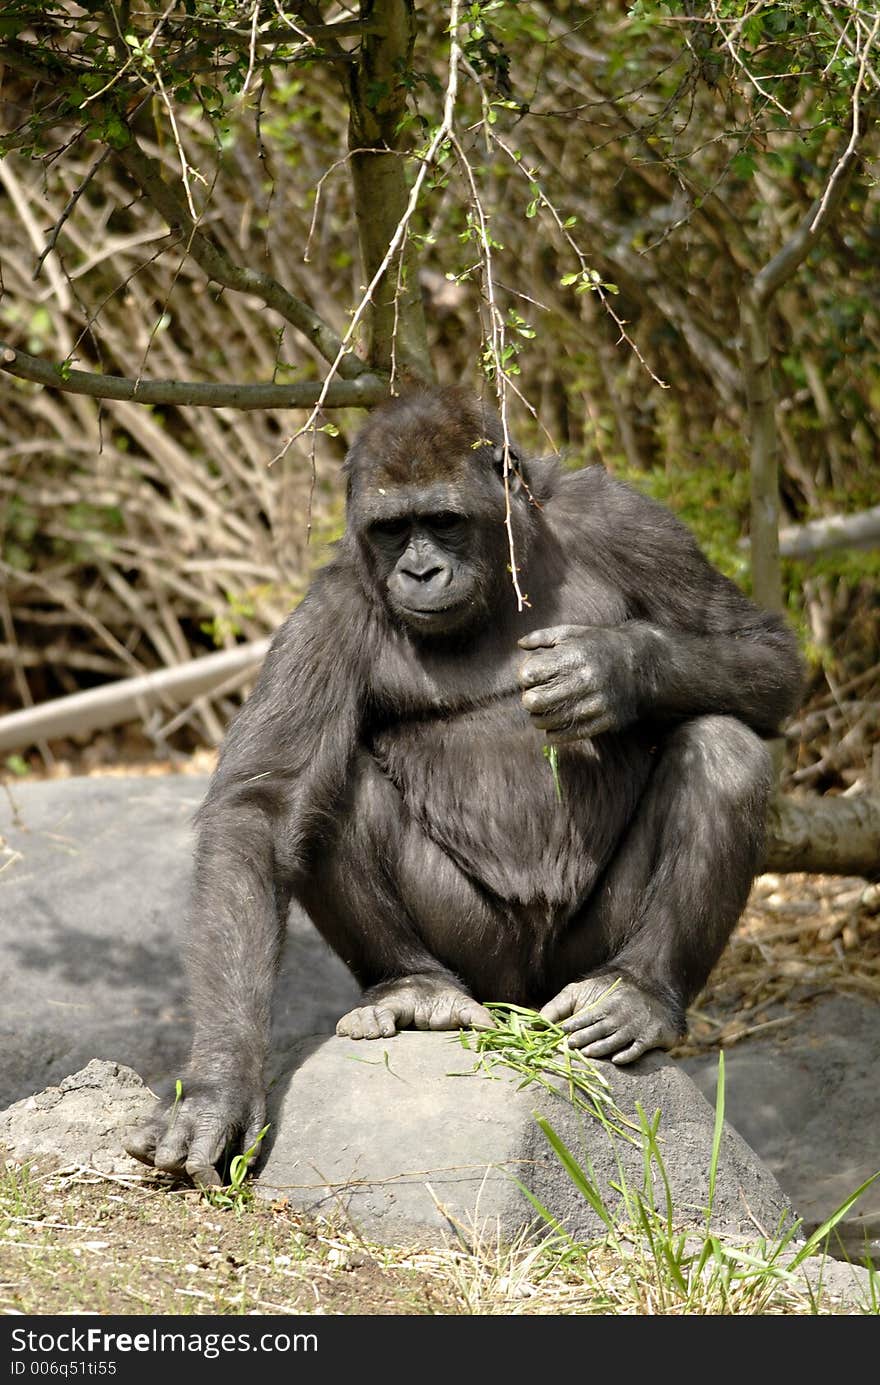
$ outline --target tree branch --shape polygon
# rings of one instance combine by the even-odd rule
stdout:
[[[765,308],[781,286],[791,278],[817,243],[839,208],[847,189],[849,175],[853,166],[856,149],[850,140],[834,163],[822,195],[814,201],[784,245],[762,268],[755,276],[749,288],[758,308]]]
[[[750,428],[751,516],[751,543],[753,590],[757,602],[770,609],[783,610],[779,539],[779,492],[776,419],[769,318],[769,307],[777,291],[793,276],[818,241],[839,208],[845,194],[855,159],[856,142],[851,138],[835,160],[822,195],[816,199],[783,246],[745,286],[740,303],[744,376]]]
[[[811,795],[807,797],[777,796],[771,805],[768,817],[768,833],[764,869],[779,872],[802,872],[861,876],[874,881],[880,874],[880,858],[877,846],[880,835],[880,795],[863,794],[851,797]]]
[[[0,342],[0,369],[19,378],[67,393],[156,405],[187,405],[199,407],[225,407],[243,410],[314,407],[322,391],[322,381],[303,381],[284,385],[267,383],[243,385],[161,379],[151,381],[68,369],[33,356]],[[325,391],[322,402],[327,407],[372,406],[388,396],[388,381],[376,374],[366,372],[353,379],[333,381]]]

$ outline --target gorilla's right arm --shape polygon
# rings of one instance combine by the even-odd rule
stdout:
[[[128,1134],[126,1149],[137,1158],[164,1171],[185,1172],[198,1184],[217,1184],[224,1154],[249,1150],[265,1123],[265,1062],[269,1044],[272,997],[292,887],[315,832],[341,791],[360,728],[363,677],[362,650],[370,620],[347,575],[331,567],[321,574],[302,603],[276,634],[253,692],[230,729],[205,801],[199,812],[187,958],[194,1031],[190,1060],[182,1080],[182,1098]]]

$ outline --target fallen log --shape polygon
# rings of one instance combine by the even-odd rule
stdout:
[[[803,872],[860,876],[870,879],[880,879],[880,794],[871,793],[851,797],[810,795],[802,797],[778,796],[770,807],[765,869],[779,873]]]
[[[129,722],[146,721],[158,708],[177,709],[198,698],[235,685],[258,668],[268,650],[269,639],[261,639],[168,668],[121,680],[45,702],[0,717],[0,754],[23,750],[42,742],[83,735]]]

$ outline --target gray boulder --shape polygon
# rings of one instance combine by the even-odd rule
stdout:
[[[734,1045],[726,1053],[726,1114],[733,1125],[754,1148],[791,1197],[808,1232],[827,1219],[840,1204],[880,1168],[880,1082],[876,1079],[880,1050],[880,1009],[876,1002],[849,995],[827,995],[796,1013],[770,1037]],[[880,1179],[876,1180],[849,1211],[835,1234],[855,1259],[867,1251],[880,1264]],[[678,1060],[702,1092],[711,1099],[718,1060],[706,1055]]]
[[[188,901],[193,845],[192,819],[207,789],[207,775],[100,777],[12,784],[0,801],[0,1107],[61,1080],[96,1056],[130,1065],[155,1089],[170,1095],[187,1059],[190,1027],[181,957]],[[293,1036],[334,1028],[336,1019],[354,1004],[359,988],[301,912],[292,910],[275,1003],[275,1049],[278,1053]]]
[[[405,1032],[388,1041],[358,1042],[317,1036],[294,1045],[290,1073],[276,1090],[269,1150],[256,1189],[265,1198],[287,1197],[294,1207],[312,1212],[343,1213],[366,1238],[433,1244],[487,1229],[508,1241],[536,1223],[535,1209],[517,1184],[523,1183],[575,1238],[589,1238],[602,1229],[602,1222],[568,1176],[534,1117],[544,1115],[578,1161],[586,1168],[612,1214],[622,1199],[612,1186],[623,1178],[632,1190],[643,1189],[642,1141],[610,1140],[600,1122],[576,1109],[564,1095],[533,1085],[518,1089],[519,1078],[503,1067],[474,1072],[477,1055],[462,1048],[457,1035]],[[600,1063],[619,1108],[634,1119],[638,1102],[649,1117],[660,1109],[659,1144],[679,1226],[705,1225],[714,1119],[713,1109],[678,1065],[661,1055],[650,1055],[626,1070]],[[774,1177],[735,1131],[727,1126],[723,1134],[712,1213],[713,1227],[753,1238],[793,1220],[794,1210]],[[664,1186],[655,1166],[657,1207],[664,1206]]]

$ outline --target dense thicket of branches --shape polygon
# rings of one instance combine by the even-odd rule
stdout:
[[[684,514],[714,559],[747,583],[748,423],[743,386],[741,313],[747,288],[828,190],[840,151],[854,150],[830,225],[767,310],[784,523],[877,505],[880,420],[880,317],[874,284],[879,244],[876,28],[869,10],[846,2],[599,5],[490,3],[417,7],[406,0],[364,0],[359,6],[194,0],[191,4],[11,3],[0,42],[5,159],[0,165],[0,335],[9,350],[80,371],[245,387],[270,382],[317,393],[420,177],[406,237],[356,325],[335,377],[350,389],[385,390],[376,372],[503,384],[512,427],[533,447],[557,446],[633,478]],[[296,596],[340,520],[338,464],[360,409],[325,410],[315,422],[331,431],[290,439],[305,419],[300,410],[189,407],[86,398],[4,376],[0,401],[0,621],[4,661],[0,705],[7,709],[266,633]],[[789,740],[788,777],[817,789],[867,786],[878,733],[880,619],[875,551],[815,556],[785,568],[787,601],[816,657],[806,708]],[[218,697],[204,704],[171,735],[172,745],[217,737],[231,705]],[[448,25],[460,13],[453,84]]]

